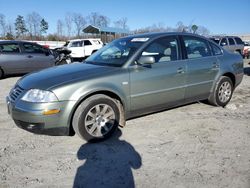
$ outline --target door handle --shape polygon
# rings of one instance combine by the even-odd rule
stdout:
[[[183,68],[178,68],[177,71],[178,74],[183,74],[185,72]]]
[[[31,55],[26,56],[29,58],[30,58],[34,57]]]

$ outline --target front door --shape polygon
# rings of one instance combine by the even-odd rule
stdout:
[[[149,65],[135,65],[130,67],[130,79],[131,107],[131,111],[137,111],[144,110],[149,112],[151,107],[153,112],[156,108],[160,108],[165,106],[173,104],[184,99],[185,88],[186,70],[186,62],[179,59],[180,50],[177,38],[173,36],[161,38],[155,40],[147,47],[143,51],[141,55],[138,59],[142,56],[149,56],[154,57],[156,63]]]

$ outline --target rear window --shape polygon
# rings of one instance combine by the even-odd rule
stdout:
[[[187,53],[188,60],[189,59],[193,59],[203,57],[211,56],[211,53],[208,45],[206,41],[202,39],[190,36],[185,36],[183,37]]]
[[[11,43],[9,44],[0,44],[0,52],[7,53],[20,53],[20,49],[18,44]]]
[[[238,37],[235,37],[235,40],[237,44],[244,44],[242,40]]]
[[[24,50],[24,52],[27,53],[41,53],[39,54],[45,53],[46,50],[41,46],[34,44],[29,43],[25,43],[23,44]]]

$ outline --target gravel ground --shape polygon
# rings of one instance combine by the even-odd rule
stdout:
[[[86,143],[77,136],[69,137],[64,136],[58,137],[36,135],[17,128],[7,113],[5,101],[5,97],[19,77],[11,77],[0,80],[0,187],[73,187],[116,187],[140,187],[145,188],[164,187],[185,187],[196,188],[205,187],[209,188],[214,187],[250,188],[250,182],[250,67],[245,59],[245,74],[242,84],[237,88],[229,105],[225,108],[215,107],[201,103],[196,103],[127,121],[127,126],[119,131],[109,140],[99,143]]]

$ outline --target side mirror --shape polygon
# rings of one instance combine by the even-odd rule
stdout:
[[[154,64],[155,62],[155,58],[152,56],[141,56],[139,60],[138,61],[139,64],[145,65],[146,63],[146,65],[150,64]]]

